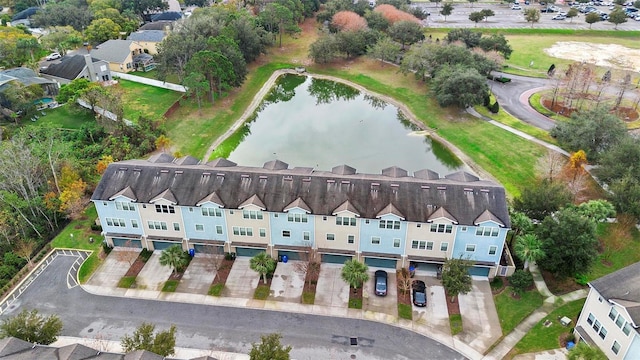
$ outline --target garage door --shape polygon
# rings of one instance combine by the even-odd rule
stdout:
[[[181,245],[180,243],[174,242],[154,241],[152,241],[152,245],[153,243],[154,250],[164,250],[174,245]]]
[[[366,257],[365,262],[368,266],[373,267],[386,268],[395,269],[396,267],[397,260],[395,259],[385,259],[377,258]]]
[[[324,254],[323,253],[321,262],[327,263],[340,264],[344,264],[344,263],[352,258],[351,256],[342,255]]]
[[[141,240],[130,239],[120,238],[114,238],[113,241],[114,246],[121,247],[125,247],[142,248],[142,245]]]
[[[490,268],[478,267],[473,267],[469,269],[469,274],[475,276],[479,276],[488,277]]]
[[[278,257],[281,258],[281,257],[286,255],[288,258],[288,260],[299,260],[301,259],[301,255],[299,252],[289,251],[285,251],[279,250],[278,253]]]
[[[252,257],[256,255],[261,252],[265,252],[265,249],[253,248],[249,248],[237,247],[236,250],[236,255],[239,256],[248,257]]]
[[[224,246],[218,245],[210,245],[198,244],[194,244],[194,249],[196,253],[209,254],[213,255],[217,254],[221,255],[224,254]]]

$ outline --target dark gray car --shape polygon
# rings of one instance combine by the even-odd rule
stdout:
[[[382,296],[386,296],[387,294],[387,272],[382,270],[377,270],[375,273],[375,295]]]

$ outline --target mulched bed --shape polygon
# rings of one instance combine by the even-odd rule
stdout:
[[[451,303],[450,298],[451,298],[448,293],[447,294],[445,290],[446,302],[447,306],[449,315],[450,316],[454,314],[461,314],[459,306],[459,301],[457,297],[455,298],[455,302]]]
[[[222,284],[222,285],[226,284],[227,279],[231,270],[234,260],[228,259],[223,259],[217,271],[217,273],[212,283],[212,285]]]
[[[315,294],[320,271],[320,263],[309,263],[307,271],[305,277],[305,282],[303,291],[310,292]],[[310,267],[318,267],[314,270]]]
[[[542,101],[543,106],[549,110],[567,117],[570,117],[573,112],[578,110],[564,105],[563,101],[556,101],[553,107],[551,106],[552,102],[552,98],[543,98]],[[618,117],[622,120],[628,122],[636,121],[640,116],[637,110],[629,107],[624,107],[620,106],[617,110],[610,112]]]
[[[411,298],[411,293],[412,292],[408,291],[404,294],[403,294],[401,289],[398,286],[397,293],[397,300],[398,304],[412,305]]]
[[[363,287],[361,286],[358,288],[354,290],[356,290],[355,293],[353,288],[350,288],[349,293],[349,301],[354,300],[358,300],[358,298],[361,302],[363,298]]]
[[[583,286],[577,283],[573,278],[569,277],[561,279],[558,279],[551,274],[550,272],[542,270],[541,272],[547,286],[551,292],[555,295],[562,295],[573,291],[587,288],[587,286]]]
[[[126,274],[125,273],[125,277],[128,277],[133,276],[133,277],[137,276],[144,266],[145,265],[145,261],[139,256],[130,267]]]

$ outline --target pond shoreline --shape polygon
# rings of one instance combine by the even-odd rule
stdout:
[[[427,136],[440,143],[459,158],[466,166],[478,175],[481,179],[493,181],[499,183],[492,175],[483,169],[469,157],[449,142],[441,137],[417,118],[409,109],[406,105],[388,96],[371,91],[362,86],[337,77],[311,73],[301,73],[293,69],[281,69],[273,72],[272,74],[256,94],[249,105],[242,114],[224,134],[216,139],[208,148],[203,158],[206,163],[217,147],[224,141],[236,132],[254,113],[263,100],[266,95],[273,87],[278,78],[283,75],[290,74],[305,76],[319,79],[328,80],[350,86],[360,91],[371,95],[397,107],[410,122],[418,127],[423,131],[427,132]]]

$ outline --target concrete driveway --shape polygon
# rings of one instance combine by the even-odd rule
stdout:
[[[373,268],[369,267],[369,280],[364,284],[363,291],[363,310],[397,316],[397,287],[395,270],[389,269],[383,269]],[[388,275],[387,290],[387,296],[376,296],[374,292],[375,288],[375,278],[374,274],[376,270],[382,270],[386,271]]]
[[[206,255],[196,254],[196,256],[192,259],[181,280],[175,292],[180,292],[196,294],[207,294],[212,283],[217,273],[215,265],[220,263],[225,256],[219,255]]]
[[[477,351],[483,353],[498,339],[502,336],[502,332],[491,290],[490,285],[488,280],[474,277],[472,284],[472,291],[465,295],[459,295],[459,305],[461,313],[463,325],[463,332],[458,335],[462,341],[468,344]]]
[[[418,307],[413,304],[413,319],[416,325],[427,327],[432,331],[438,331],[450,336],[449,317],[444,289],[439,280],[432,276],[424,276],[416,275],[413,280],[420,280],[424,281],[427,287],[427,307]]]
[[[238,257],[234,262],[226,282],[224,296],[239,298],[252,299],[254,293],[259,281],[261,281],[259,274],[250,269],[250,257]]]
[[[141,249],[117,247],[112,250],[98,270],[96,270],[88,282],[88,285],[92,285],[116,288],[119,282],[129,269],[131,265],[130,261],[126,259],[135,259],[141,251]]]
[[[341,279],[341,270],[344,265],[338,264],[322,263],[316,288],[315,303],[316,305],[333,307],[348,308],[349,292],[349,285]]]
[[[268,300],[272,300],[286,302],[300,303],[306,274],[302,274],[296,270],[296,264],[303,264],[303,261],[288,261],[287,263],[281,262],[278,265],[273,276]]]
[[[168,279],[172,272],[172,267],[161,265],[159,261],[162,251],[154,251],[154,252],[138,275],[136,279],[137,288],[140,289],[155,291],[161,291],[164,284]]]

